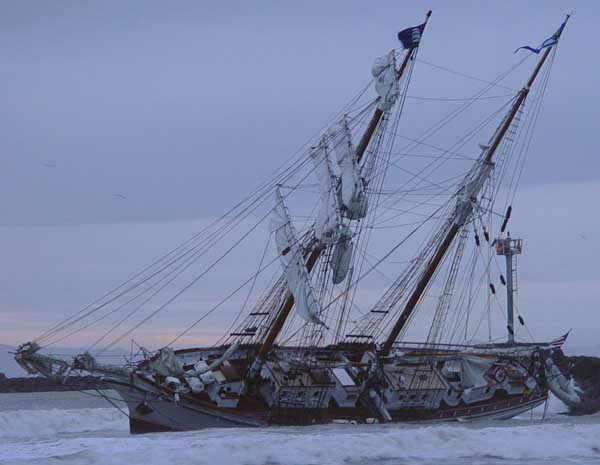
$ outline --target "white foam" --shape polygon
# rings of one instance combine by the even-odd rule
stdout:
[[[600,417],[590,417],[579,419],[568,417],[555,418],[546,423],[525,423],[521,421],[487,423],[442,424],[426,426],[386,425],[336,425],[296,428],[216,429],[183,433],[165,433],[136,436],[126,435],[127,421],[118,411],[106,409],[91,410],[27,412],[18,418],[7,418],[0,413],[0,436],[8,434],[19,438],[0,448],[0,463],[21,464],[38,463],[112,465],[125,463],[151,465],[175,464],[216,465],[262,465],[266,464],[305,465],[369,464],[500,463],[575,463],[588,464],[600,459]],[[84,436],[73,436],[78,432],[89,432]]]
[[[127,432],[129,427],[127,418],[115,408],[87,408],[72,410],[57,409],[47,410],[16,410],[0,412],[0,439],[35,438],[53,436],[58,436],[66,434],[84,434],[90,432],[109,431],[113,432],[118,431]]]

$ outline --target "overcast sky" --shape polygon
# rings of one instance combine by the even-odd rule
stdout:
[[[243,2],[67,1],[45,2],[1,1],[0,30],[0,214],[0,343],[13,344],[29,339],[104,292],[223,212],[321,127],[368,79],[372,59],[398,46],[395,35],[400,29],[421,23],[428,8],[434,10],[418,58],[489,81],[519,60],[513,49],[525,44],[536,45],[555,31],[567,12],[575,12],[563,35],[523,180],[513,225],[526,240],[527,255],[521,260],[520,306],[541,339],[555,337],[573,326],[573,344],[586,348],[598,345],[600,274],[597,265],[600,244],[597,200],[600,196],[600,162],[598,158],[598,121],[600,69],[594,37],[600,15],[600,3],[556,1],[451,2],[277,1]],[[482,86],[480,82],[454,76],[417,62],[409,95],[466,98]],[[402,131],[414,137],[433,120],[430,107],[408,102]],[[184,324],[174,315],[168,327],[146,336],[157,345]],[[231,313],[212,321],[200,336],[208,341],[226,325]],[[504,83],[518,90],[525,75],[516,73]],[[455,141],[447,133],[435,143],[447,147]]]

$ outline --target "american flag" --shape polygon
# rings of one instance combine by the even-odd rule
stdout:
[[[569,331],[560,337],[551,341],[550,341],[549,345],[553,348],[560,348],[563,346],[567,339],[571,330],[569,330]]]

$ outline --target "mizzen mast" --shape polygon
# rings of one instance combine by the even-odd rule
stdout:
[[[538,74],[554,46],[558,43],[558,39],[569,17],[568,17],[552,38],[553,42],[541,46],[546,49],[525,86],[519,91],[514,102],[506,116],[487,147],[483,148],[484,152],[476,168],[473,172],[460,191],[455,209],[446,226],[447,230],[444,237],[427,265],[405,305],[401,313],[381,348],[380,355],[388,356],[393,345],[420,301],[430,282],[458,233],[469,219],[477,203],[477,197],[485,182],[488,178],[494,166],[493,157],[519,110],[523,104]],[[537,53],[542,49],[536,51],[532,50]]]

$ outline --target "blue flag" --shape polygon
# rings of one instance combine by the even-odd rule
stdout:
[[[414,48],[418,46],[420,42],[422,33],[423,33],[425,26],[425,22],[419,26],[408,28],[399,32],[397,37],[405,49]]]
[[[518,50],[525,49],[537,54],[539,54],[540,51],[557,43],[566,24],[570,16],[571,15],[567,15],[566,19],[564,21],[556,32],[550,37],[543,41],[541,45],[537,48],[529,46],[523,46],[516,49],[514,53],[516,53]]]

